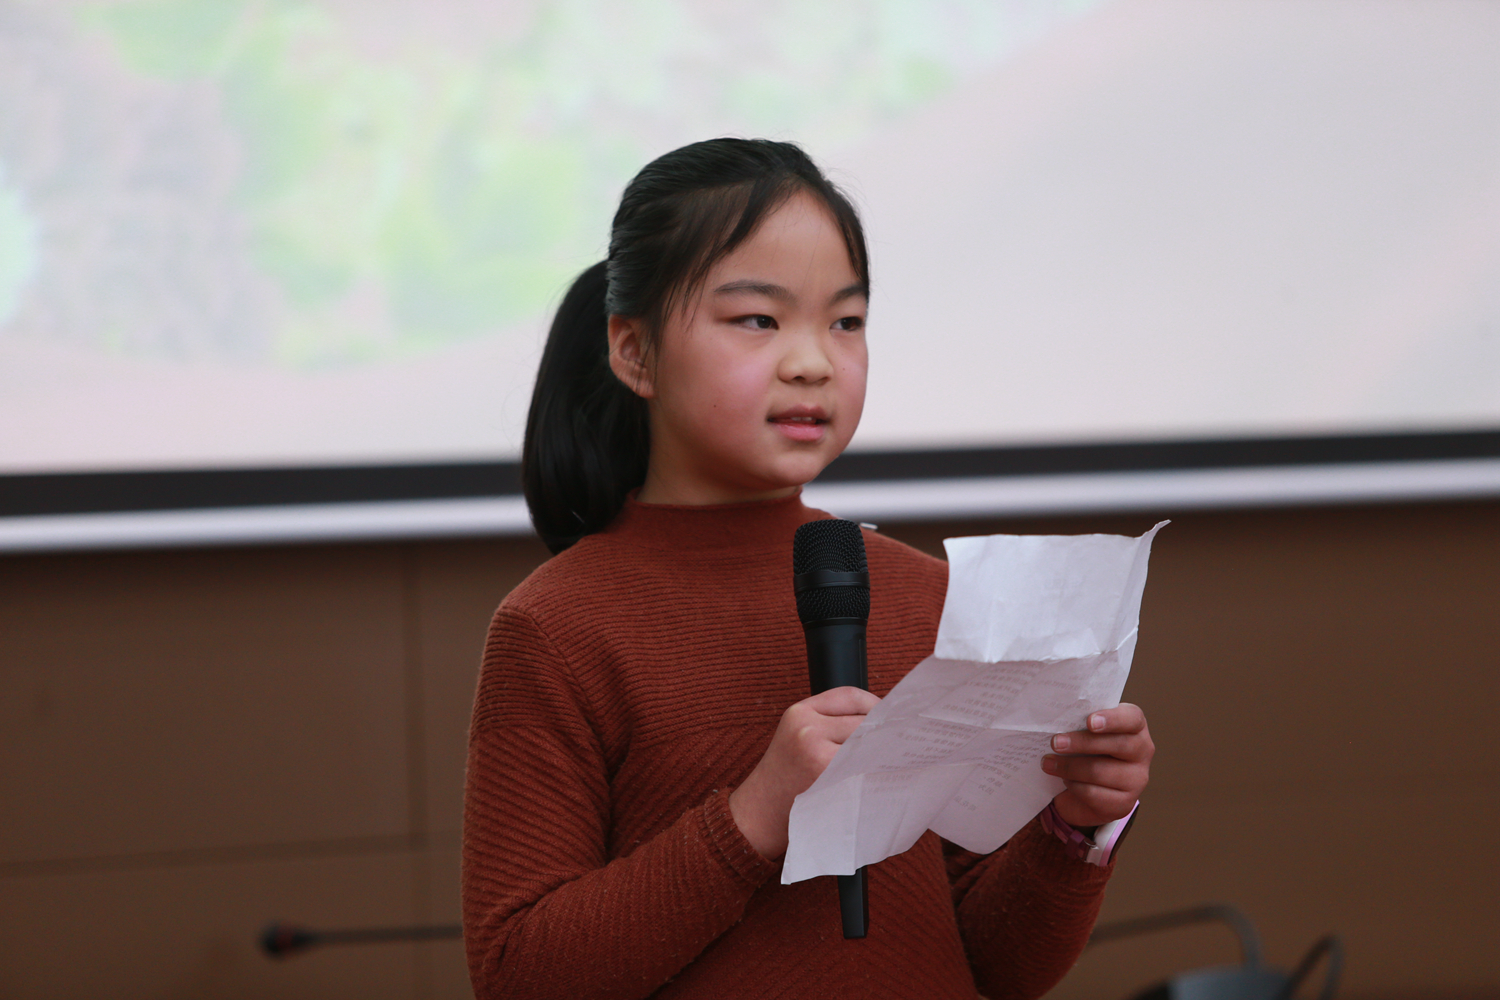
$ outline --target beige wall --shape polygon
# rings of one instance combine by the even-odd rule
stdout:
[[[483,630],[494,604],[545,555],[534,540],[502,540],[8,557],[0,567],[0,998],[461,997],[468,987],[457,943],[331,948],[273,963],[252,944],[262,923],[277,916],[324,928],[454,921],[464,732]],[[1216,899],[1238,904],[1260,925],[1272,961],[1288,966],[1320,932],[1339,930],[1349,942],[1346,997],[1500,997],[1500,921],[1493,900],[1500,876],[1490,835],[1500,826],[1500,698],[1500,503],[1177,515],[1155,547],[1130,698],[1146,706],[1161,750],[1140,821],[1110,892],[1106,920]],[[1228,932],[1204,928],[1091,951],[1056,996],[1124,997],[1157,975],[1233,958]],[[1009,531],[1141,531],[1155,519],[1145,516],[885,526],[889,533],[936,552],[944,535]]]

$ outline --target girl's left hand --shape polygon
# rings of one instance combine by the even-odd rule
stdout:
[[[1129,815],[1149,780],[1149,766],[1155,750],[1142,709],[1126,702],[1114,708],[1093,712],[1088,719],[1088,730],[1055,735],[1052,740],[1053,753],[1043,757],[1042,767],[1048,773],[1063,779],[1067,787],[1052,800],[1057,813],[1071,826],[1085,830]]]

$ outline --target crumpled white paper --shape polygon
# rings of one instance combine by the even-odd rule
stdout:
[[[969,537],[948,539],[949,585],[933,655],[919,663],[870,713],[815,783],[794,801],[781,882],[790,883],[821,875],[846,874],[907,850],[928,828],[966,849],[984,854],[1000,847],[1063,789],[1063,783],[1039,768],[1052,734],[1083,729],[1089,712],[1118,705],[1131,664],[1151,542],[1165,521],[1138,538],[1110,535]]]

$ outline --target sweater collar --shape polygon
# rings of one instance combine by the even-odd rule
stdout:
[[[832,516],[802,504],[800,490],[791,496],[770,500],[708,505],[678,505],[642,503],[631,494],[621,512],[603,533],[616,541],[652,548],[668,548],[680,550],[706,550],[781,545],[790,553],[794,533],[801,524]]]

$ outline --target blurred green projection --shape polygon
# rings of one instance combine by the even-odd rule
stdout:
[[[50,40],[15,52],[71,52],[89,85],[68,90],[66,60],[31,67],[28,79],[54,81],[59,119],[98,120],[97,141],[108,145],[77,192],[145,250],[92,257],[72,270],[108,287],[95,318],[78,316],[64,278],[42,283],[27,332],[140,355],[312,368],[389,360],[537,322],[575,272],[602,256],[610,212],[626,179],[648,159],[682,142],[727,133],[803,137],[819,152],[855,141],[981,71],[1098,0],[735,0],[487,0],[75,0],[64,5],[22,0],[12,6],[13,27]],[[18,270],[18,198],[0,188],[0,308]],[[136,115],[143,141],[129,146],[106,123],[111,114]],[[149,207],[167,188],[181,194],[176,222]],[[59,185],[35,163],[29,182],[54,193]]]
[[[23,289],[29,284],[37,269],[37,226],[35,220],[26,212],[19,190],[7,183],[4,164],[0,162],[0,327],[8,322],[18,307]]]

